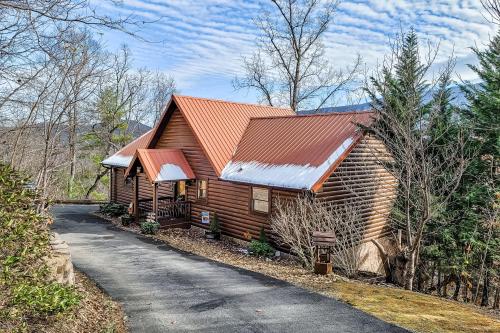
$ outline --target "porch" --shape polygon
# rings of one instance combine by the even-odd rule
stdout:
[[[148,198],[138,199],[138,217],[145,217],[149,214],[154,213],[157,221],[160,224],[161,228],[188,228],[190,224],[191,208],[191,203],[188,201],[175,200],[173,196],[163,196],[157,198],[157,206],[155,211],[154,198]]]
[[[125,174],[126,177],[133,178],[135,182],[134,201],[134,215],[136,220],[145,216],[158,222],[163,227],[188,227],[191,214],[191,203],[187,200],[186,185],[186,181],[196,179],[195,175],[181,150],[177,149],[138,149],[130,165]],[[152,188],[152,191],[147,191],[149,195],[145,198],[141,192],[139,181],[140,177],[146,179]]]

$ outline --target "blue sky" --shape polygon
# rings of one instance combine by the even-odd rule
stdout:
[[[243,90],[235,91],[230,83],[235,76],[242,73],[241,58],[252,53],[255,48],[258,32],[252,24],[252,19],[262,6],[269,6],[269,2],[258,0],[171,0],[122,0],[122,5],[115,7],[108,3],[95,0],[97,8],[111,15],[133,15],[137,18],[155,22],[145,25],[140,34],[155,43],[147,43],[118,32],[104,32],[103,40],[108,49],[115,50],[125,43],[131,49],[134,60],[134,66],[163,71],[173,76],[181,94],[246,102],[258,102],[255,93]],[[367,69],[375,69],[389,51],[389,39],[402,29],[413,26],[422,40],[440,45],[440,52],[436,62],[437,67],[453,52],[457,58],[456,72],[462,79],[475,80],[473,73],[466,67],[467,63],[476,62],[469,47],[476,45],[482,49],[496,29],[483,18],[479,0],[451,0],[445,1],[433,0],[345,0],[340,3],[333,23],[323,39],[329,61],[337,67],[346,67],[354,61],[356,54],[360,54]]]

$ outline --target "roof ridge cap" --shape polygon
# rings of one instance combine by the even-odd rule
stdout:
[[[349,115],[358,114],[373,113],[376,111],[370,110],[364,110],[362,111],[338,111],[321,113],[311,114],[304,114],[282,115],[271,116],[255,117],[250,117],[250,120],[269,119],[290,118],[294,118],[315,117],[331,116],[340,115]]]
[[[185,98],[196,99],[209,101],[227,103],[245,105],[260,107],[277,109],[280,110],[287,110],[291,111],[291,108],[285,107],[281,107],[265,105],[256,103],[242,102],[231,101],[220,99],[209,98],[193,96],[175,94],[171,95],[175,97]]]

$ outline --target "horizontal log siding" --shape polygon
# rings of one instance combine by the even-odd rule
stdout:
[[[250,192],[250,186],[232,183],[219,180],[210,163],[181,113],[177,109],[173,114],[155,148],[176,148],[181,149],[198,179],[208,179],[208,195],[206,200],[196,200],[196,182],[187,187],[187,199],[192,202],[191,221],[193,225],[205,227],[201,223],[201,211],[208,211],[217,213],[223,233],[232,237],[244,239],[244,233],[249,232],[254,238],[258,237],[261,226],[269,233],[269,220],[268,216],[251,213],[249,208]],[[283,196],[290,195],[296,196],[293,192],[280,191],[272,190],[272,198],[275,198],[278,194]]]
[[[317,194],[317,198],[339,205],[356,205],[361,218],[360,227],[363,231],[364,241],[383,237],[391,233],[388,218],[395,198],[397,182],[394,177],[379,164],[376,152],[385,152],[383,144],[371,137],[365,137],[352,151],[329,178],[325,182]]]
[[[113,170],[111,192],[111,202],[127,205],[127,206],[134,201],[135,185],[135,178],[127,185],[124,176],[125,169],[115,168]],[[153,185],[143,173],[139,177],[139,199],[152,199],[153,195]],[[168,183],[161,183],[158,188],[159,197],[166,196],[173,196],[173,191],[172,184]]]
[[[125,169],[119,168],[114,168],[112,174],[112,192],[111,194],[112,202],[125,205],[129,205],[133,201],[134,195],[134,190],[133,181],[128,184],[126,183],[124,175]]]

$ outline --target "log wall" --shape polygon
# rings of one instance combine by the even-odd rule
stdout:
[[[127,184],[124,175],[126,169],[120,168],[113,168],[111,180],[112,181],[111,188],[111,202],[122,204],[128,206],[134,200],[135,186],[135,178]],[[139,199],[152,199],[153,193],[153,187],[151,183],[143,173],[139,177]],[[158,189],[159,197],[166,196],[173,196],[173,189],[171,183],[161,183]]]
[[[188,124],[180,112],[175,110],[165,130],[160,137],[155,148],[176,148],[181,149],[198,179],[208,179],[208,194],[207,199],[197,200],[196,187],[195,181],[191,186],[187,186],[187,200],[192,201],[192,211],[191,220],[194,225],[201,226],[201,211],[217,212],[223,233],[232,237],[244,239],[244,234],[248,233],[257,239],[260,229],[263,225],[265,229],[269,233],[269,221],[268,216],[255,213],[250,210],[250,185],[237,184],[219,180],[196,138],[193,134]],[[278,196],[296,196],[295,192],[271,190],[271,195],[274,199]]]
[[[363,231],[363,238],[364,242],[374,239],[381,238],[390,234],[391,228],[387,220],[396,196],[396,189],[397,181],[380,163],[382,157],[386,151],[382,143],[375,139],[367,136],[353,149],[349,155],[326,181],[318,192],[317,197],[323,200],[331,202],[337,205],[349,205],[355,209],[361,217],[360,226]]]
[[[208,199],[198,200],[196,196],[196,181],[187,187],[187,200],[192,203],[191,218],[193,225],[204,227],[201,223],[201,211],[208,211],[212,214],[217,212],[223,233],[232,237],[243,239],[248,233],[256,239],[262,226],[269,232],[269,216],[250,211],[250,186],[223,181],[219,180],[204,152],[179,110],[175,110],[169,122],[157,142],[156,148],[174,148],[181,149],[198,179],[208,180]],[[317,194],[318,198],[338,204],[354,204],[361,214],[360,226],[363,230],[364,241],[383,237],[389,234],[391,230],[387,221],[396,193],[396,180],[378,163],[373,148],[383,150],[383,144],[367,136],[362,142],[358,144],[330,177],[325,182]],[[127,205],[133,201],[135,180],[126,185],[124,177],[124,169],[114,169],[111,188],[112,193],[111,198],[115,202]],[[140,198],[152,198],[152,185],[144,175],[140,175],[139,188]],[[295,198],[298,192],[271,189],[271,197],[274,203],[278,196],[285,198]],[[159,196],[173,196],[172,184],[164,183],[159,186]]]

